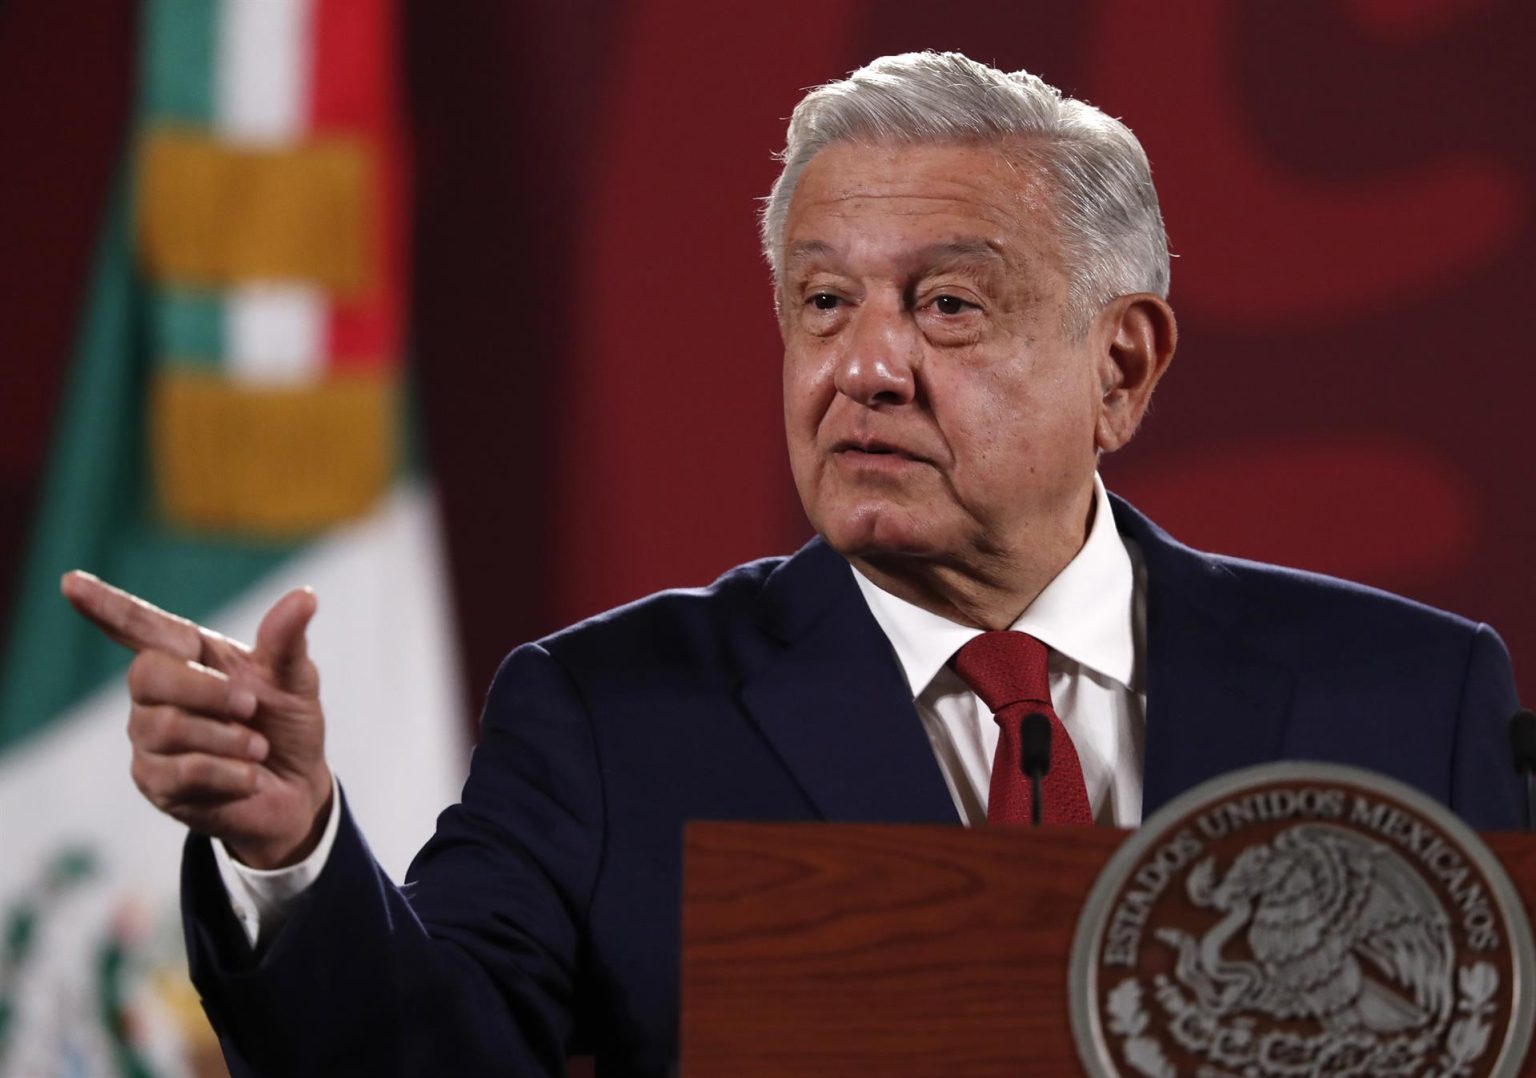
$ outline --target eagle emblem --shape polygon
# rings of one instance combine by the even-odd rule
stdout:
[[[1073,950],[1072,1015],[1081,1061],[1093,1078],[1515,1078],[1536,1020],[1536,953],[1519,896],[1492,852],[1454,816],[1416,791],[1382,776],[1335,764],[1268,764],[1214,780],[1173,800],[1127,839],[1100,875],[1079,918]]]
[[[1268,843],[1243,850],[1218,882],[1214,858],[1206,858],[1190,871],[1185,889],[1194,905],[1219,912],[1223,918],[1198,938],[1178,928],[1159,928],[1156,936],[1177,951],[1176,975],[1204,1014],[1218,1018],[1245,1012],[1318,1022],[1326,1031],[1392,1034],[1428,1028],[1438,1033],[1450,1019],[1455,998],[1453,978],[1455,954],[1444,904],[1397,853],[1383,844],[1334,825],[1317,823],[1293,826]],[[1226,952],[1238,935],[1244,944],[1242,958]]]

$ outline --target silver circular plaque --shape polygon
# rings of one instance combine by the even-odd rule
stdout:
[[[1354,767],[1280,762],[1239,771],[1203,784],[1163,807],[1124,843],[1099,876],[1079,920],[1073,946],[1070,988],[1074,1034],[1083,1065],[1096,1078],[1298,1078],[1317,1074],[1369,1078],[1513,1078],[1526,1055],[1535,1001],[1531,932],[1520,898],[1500,864],[1477,837],[1444,807],[1399,782]]]

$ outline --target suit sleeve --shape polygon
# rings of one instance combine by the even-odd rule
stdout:
[[[1475,830],[1508,830],[1523,827],[1524,792],[1511,761],[1507,728],[1509,718],[1519,706],[1509,655],[1500,637],[1487,625],[1476,626],[1464,675],[1451,776],[1451,807]]]
[[[190,838],[183,867],[183,907],[191,972],[236,1078],[248,1075],[562,1075],[581,1007],[587,912],[602,854],[603,804],[595,744],[586,710],[572,681],[546,651],[530,644],[509,656],[492,684],[463,800],[440,815],[436,834],[413,862],[404,887],[396,887],[378,866],[345,805],[336,845],[321,875],[297,902],[287,923],[266,948],[253,953],[228,907],[206,838]]]

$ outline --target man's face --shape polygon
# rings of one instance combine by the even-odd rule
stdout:
[[[822,150],[803,172],[787,216],[781,305],[786,425],[792,472],[813,527],[843,555],[877,563],[894,555],[968,566],[1024,557],[1066,563],[1083,541],[1097,452],[1095,429],[1106,387],[1102,335],[1095,329],[1075,341],[1065,332],[1067,288],[1046,185],[1033,168],[992,148],[963,146],[872,146],[841,144]]]

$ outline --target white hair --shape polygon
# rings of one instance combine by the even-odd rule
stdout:
[[[1088,103],[1069,97],[1028,71],[1006,73],[957,53],[924,51],[879,58],[843,79],[816,87],[797,105],[789,122],[781,172],[763,206],[760,225],[763,250],[780,284],[785,223],[790,202],[803,170],[817,153],[832,143],[982,143],[1021,140],[1025,157],[1038,165],[1051,184],[1062,254],[1069,279],[1067,322],[1075,331],[1084,329],[1103,304],[1117,296],[1140,291],[1167,297],[1170,276],[1168,244],[1146,154],[1129,128]]]

